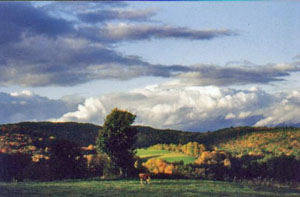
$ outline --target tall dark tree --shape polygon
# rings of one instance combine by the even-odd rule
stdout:
[[[103,127],[103,129],[99,131],[99,136],[97,140],[97,147],[99,151],[105,153],[109,156],[114,167],[119,168],[121,176],[126,177],[132,173],[134,168],[134,159],[135,151],[133,145],[136,141],[136,137],[137,131],[134,127],[131,127],[131,124],[135,121],[136,116],[126,111],[120,110],[116,108],[106,117]]]
[[[83,167],[85,166],[80,149],[80,148],[76,143],[68,141],[69,140],[55,140],[50,146],[50,159],[49,163],[53,178],[56,179],[75,178],[79,178],[83,176],[85,168]]]
[[[17,181],[23,181],[23,171],[26,166],[31,163],[31,159],[30,155],[17,153],[18,154],[0,154],[0,181],[10,181],[14,179]]]

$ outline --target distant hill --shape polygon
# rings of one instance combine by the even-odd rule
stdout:
[[[157,144],[172,144],[170,143],[179,144],[185,144],[191,141],[195,141],[199,143],[204,144],[208,147],[210,147],[220,143],[224,143],[228,141],[242,136],[247,134],[265,131],[276,130],[281,129],[279,130],[291,129],[287,127],[273,128],[261,127],[257,128],[251,127],[245,127],[227,128],[211,132],[187,132],[178,130],[164,129],[159,129],[143,126],[135,126],[138,131],[137,141],[135,145],[136,148],[147,147]],[[22,123],[0,125],[0,136],[9,133],[15,133],[28,135],[37,138],[48,138],[52,136],[58,139],[66,139],[75,142],[81,146],[87,146],[90,144],[95,144],[96,139],[99,131],[102,127],[94,124],[70,122],[61,123],[45,122],[20,122]]]
[[[16,133],[28,135],[33,137],[48,138],[52,136],[58,139],[66,139],[75,142],[81,146],[85,146],[90,144],[94,144],[99,130],[103,127],[95,125],[85,123],[81,123],[69,122],[63,123],[41,122],[20,122],[22,123],[0,125],[0,134],[9,133]]]
[[[189,142],[194,141],[207,146],[205,147],[213,147],[221,143],[225,143],[230,140],[237,139],[245,135],[253,133],[259,133],[267,131],[279,131],[277,130],[284,131],[294,129],[296,128],[288,127],[276,127],[272,128],[264,127],[234,127],[221,129],[216,131],[200,132],[187,132],[183,131],[166,129],[167,130],[156,129],[149,127],[145,127],[139,126],[138,129],[139,130],[137,143],[136,146],[139,147],[148,147],[152,145],[159,144],[185,144]]]
[[[195,163],[201,166],[200,167],[180,165],[182,176],[192,178],[203,178],[212,177],[217,179],[230,175],[232,180],[234,176],[241,179],[257,177],[261,175],[283,181],[289,180],[300,180],[298,174],[294,173],[299,171],[300,167],[300,128],[280,127],[271,128],[263,127],[245,127],[227,128],[211,132],[199,133],[201,132],[186,132],[177,130],[163,129],[158,129],[142,126],[135,126],[138,131],[137,141],[134,148],[149,147],[158,144],[173,144],[171,145],[162,145],[163,150],[145,149],[138,149],[138,154],[145,161],[151,157],[158,160],[153,160],[147,165],[152,166],[153,162],[157,165],[164,166],[164,170],[176,164],[163,164],[163,159],[170,161],[183,161],[186,163],[193,163],[195,157],[196,159]],[[25,122],[21,123],[0,125],[0,172],[9,172],[3,168],[4,164],[10,169],[12,158],[27,158],[31,157],[34,167],[39,166],[48,160],[51,161],[51,144],[59,139],[63,139],[75,142],[81,147],[82,153],[84,158],[93,158],[92,154],[96,153],[93,145],[89,146],[91,144],[95,144],[98,133],[102,127],[96,125],[71,122],[62,123],[42,122]],[[197,142],[205,145],[205,151],[198,151],[198,155],[187,156],[182,153],[196,152],[194,146],[190,152],[191,148],[188,144],[198,144],[189,142]],[[186,144],[186,150],[181,153],[175,152],[166,155],[165,147],[172,147],[177,146],[185,149],[183,144]],[[35,172],[36,167],[29,171]],[[201,170],[199,169],[205,169],[204,175]],[[40,171],[42,175],[44,171]]]
[[[300,128],[278,128],[255,133],[249,133],[240,137],[221,143],[217,144],[217,148],[229,152],[233,155],[238,157],[246,154],[254,156],[261,156],[265,157],[269,155],[269,157],[276,156],[278,157],[282,155],[290,156],[294,156],[299,159],[300,157]]]
[[[37,137],[42,138],[49,138],[50,136],[54,137],[58,139],[66,139],[75,142],[81,146],[86,146],[90,144],[95,144],[96,139],[99,131],[102,127],[97,125],[86,123],[66,122],[62,123],[44,122],[23,122],[19,123],[11,124],[6,124],[0,125],[0,136],[8,133],[13,134],[21,134],[28,135],[35,138]],[[182,140],[182,136],[194,133],[190,132],[185,132],[174,130],[168,130],[155,129],[150,127],[140,126],[134,126],[137,128],[138,132],[136,147],[147,147],[159,143],[176,143]]]

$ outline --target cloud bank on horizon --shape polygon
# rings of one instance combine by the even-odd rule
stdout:
[[[30,121],[47,120],[51,118],[60,118],[61,114],[66,113],[69,111],[76,110],[78,105],[83,101],[79,98],[73,99],[67,96],[59,100],[55,100],[40,96],[26,90],[19,92],[13,92],[9,94],[5,93],[0,93],[0,117],[1,123],[11,123],[25,121]]]
[[[295,125],[299,123],[298,119],[300,100],[300,91],[296,91],[286,94],[273,95],[256,88],[251,88],[248,90],[239,90],[228,88],[222,88],[214,86],[199,87],[169,88],[158,86],[149,86],[149,87],[134,90],[128,93],[120,93],[104,95],[99,98],[92,98],[86,99],[84,103],[79,105],[76,111],[67,113],[54,121],[69,121],[90,122],[99,123],[100,119],[102,124],[105,117],[115,106],[128,110],[136,114],[137,118],[136,124],[149,125],[160,128],[173,128],[194,131],[200,131],[213,130],[233,126],[251,125],[256,126],[268,126],[285,125]]]
[[[166,84],[161,84],[133,90],[129,92],[107,94],[100,97],[93,97],[86,99],[79,98],[75,99],[71,96],[56,100],[50,99],[36,95],[29,91],[15,92],[10,94],[0,93],[0,99],[1,101],[0,106],[2,109],[0,115],[2,121],[7,122],[49,120],[57,122],[73,121],[78,122],[88,122],[98,124],[102,124],[107,114],[115,107],[128,110],[137,115],[136,124],[149,125],[158,128],[169,128],[193,131],[201,131],[214,130],[227,127],[248,125],[255,126],[297,125],[299,125],[299,121],[298,117],[300,102],[300,91],[294,91],[286,93],[270,94],[258,88],[250,88],[246,90],[242,90],[213,86],[207,86],[203,87],[195,86],[171,88],[167,87]]]
[[[300,112],[300,89],[277,93],[271,93],[259,88],[250,88],[239,89],[233,86],[251,86],[268,85],[275,83],[285,82],[287,77],[300,71],[299,55],[295,56],[292,62],[257,65],[246,61],[228,65],[206,64],[189,65],[175,64],[170,65],[160,64],[154,64],[136,55],[125,55],[116,49],[118,45],[156,40],[181,40],[203,42],[209,42],[219,39],[234,39],[241,36],[241,32],[231,29],[200,29],[162,24],[154,18],[159,10],[150,8],[144,9],[133,9],[123,2],[84,3],[80,2],[73,3],[61,2],[38,4],[33,4],[29,2],[0,2],[0,83],[0,87],[10,87],[15,86],[27,88],[34,87],[74,87],[98,80],[112,80],[123,81],[152,76],[170,80],[167,82],[132,90],[128,92],[111,93],[100,96],[83,99],[75,96],[66,96],[60,99],[51,99],[26,91],[8,93],[0,92],[0,123],[42,120],[90,122],[98,124],[102,124],[105,117],[113,107],[117,107],[131,111],[137,115],[137,124],[142,124],[160,128],[169,128],[196,131],[214,130],[225,127],[246,125],[253,126],[300,125],[298,117]]]

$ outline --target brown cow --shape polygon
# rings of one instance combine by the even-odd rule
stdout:
[[[150,174],[146,173],[139,173],[140,182],[143,186],[144,181],[148,184],[150,184],[150,179],[151,181]]]

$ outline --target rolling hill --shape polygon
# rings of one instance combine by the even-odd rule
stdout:
[[[271,128],[263,127],[259,128],[247,127],[228,128],[212,132],[200,133],[186,132],[166,129],[166,130],[155,129],[150,127],[135,126],[138,131],[137,141],[135,145],[138,154],[141,158],[140,161],[145,163],[146,168],[154,170],[153,173],[166,173],[170,175],[174,173],[181,177],[215,179],[222,180],[226,177],[232,179],[235,177],[242,179],[251,179],[262,175],[269,178],[275,178],[281,181],[292,180],[300,180],[299,174],[294,173],[300,170],[299,158],[300,156],[300,129],[284,127]],[[41,165],[50,163],[44,163],[52,158],[49,152],[50,145],[58,139],[62,139],[74,142],[81,146],[83,153],[83,158],[91,158],[96,157],[94,146],[87,146],[95,143],[98,133],[101,127],[96,125],[70,122],[66,123],[34,122],[24,122],[24,123],[0,125],[0,153],[3,161],[10,156],[14,157],[30,156],[34,165]],[[204,145],[206,150],[196,151],[195,146],[189,146],[189,144]],[[167,149],[172,147],[176,149]],[[163,145],[153,146],[157,144]],[[289,168],[285,168],[288,164]]]
[[[140,126],[134,126],[138,129],[137,141],[135,145],[136,148],[145,148],[157,144],[185,144],[192,141],[197,142],[206,146],[209,151],[217,147],[220,149],[228,151],[236,155],[242,152],[253,152],[250,154],[258,154],[274,152],[285,152],[292,155],[299,156],[299,151],[300,128],[294,128],[284,127],[272,128],[262,127],[258,128],[250,127],[244,127],[228,128],[215,131],[202,133],[198,132],[187,132],[176,130],[164,129],[155,129],[150,127]],[[4,153],[25,152],[31,154],[45,149],[53,139],[64,139],[75,142],[80,146],[87,146],[95,143],[99,131],[102,127],[97,125],[84,123],[67,122],[63,123],[41,122],[23,122],[21,123],[0,125],[0,152]]]
[[[252,133],[239,137],[233,139],[219,144],[217,145],[218,149],[224,150],[231,153],[232,155],[237,156],[245,154],[256,156],[274,156],[278,157],[282,155],[290,156],[294,156],[299,159],[300,157],[300,129],[293,129],[274,129],[257,133]]]
[[[282,132],[295,129],[296,128],[284,127],[273,128],[261,127],[245,127],[227,128],[211,132],[189,132],[177,130],[165,129],[156,129],[151,127],[141,126],[134,126],[138,129],[137,141],[135,145],[136,148],[148,147],[157,144],[185,144],[191,141],[195,141],[208,147],[212,147],[219,143],[223,143],[253,133],[260,133],[266,131],[282,131]],[[58,139],[64,139],[75,142],[81,146],[87,146],[90,144],[94,144],[98,135],[98,131],[103,127],[97,125],[86,123],[67,122],[63,123],[43,122],[22,122],[20,123],[0,125],[0,136],[15,134],[20,134],[29,136],[33,138],[45,138],[54,137]]]

